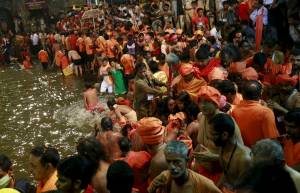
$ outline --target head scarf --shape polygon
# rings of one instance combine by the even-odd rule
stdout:
[[[257,71],[253,68],[251,67],[249,67],[247,68],[241,72],[242,74],[242,78],[246,80],[258,80],[258,75]]]
[[[137,131],[137,132],[141,137],[145,144],[147,144],[151,145],[158,144],[163,141],[164,133],[164,126],[163,128],[162,123],[158,118],[152,117],[146,117],[133,124],[133,127],[135,127]]]
[[[185,76],[190,74],[194,72],[194,68],[192,64],[186,63],[182,64],[181,63],[180,69],[179,71],[181,76]]]
[[[202,96],[205,100],[213,102],[220,108],[221,108],[221,98],[222,100],[220,92],[216,89],[210,86],[202,86],[199,91],[197,97],[198,97],[198,101]]]

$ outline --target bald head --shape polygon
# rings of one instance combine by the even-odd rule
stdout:
[[[264,160],[265,161],[271,161],[275,163],[283,163],[284,161],[284,153],[282,147],[277,141],[269,139],[264,139],[254,143],[256,144],[252,146],[252,151],[254,163],[255,162]]]
[[[188,158],[188,148],[183,142],[179,141],[170,141],[167,145],[164,151],[166,155],[167,154],[177,154],[181,156],[186,159]]]
[[[257,101],[261,98],[262,90],[262,86],[258,81],[254,80],[247,80],[243,82],[242,89],[242,94],[244,99],[247,100],[257,100]]]

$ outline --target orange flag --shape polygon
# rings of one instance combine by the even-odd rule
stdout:
[[[262,9],[261,13],[257,15],[256,20],[256,33],[255,37],[256,41],[256,51],[259,51],[262,39],[263,29],[263,15],[264,9]]]

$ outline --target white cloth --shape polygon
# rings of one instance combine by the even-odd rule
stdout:
[[[104,79],[101,84],[100,88],[100,92],[103,93],[105,93],[107,91],[109,93],[113,93],[113,88],[111,84],[110,84]]]
[[[32,44],[35,46],[37,46],[39,42],[39,37],[37,33],[35,33],[31,36]]]
[[[263,5],[271,5],[273,2],[273,0],[263,0]]]
[[[250,18],[252,21],[253,25],[255,25],[257,16],[263,13],[263,23],[264,25],[268,25],[268,9],[263,6],[261,8],[257,9],[256,9],[250,14]]]

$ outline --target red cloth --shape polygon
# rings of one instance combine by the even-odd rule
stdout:
[[[238,15],[240,20],[244,20],[248,21],[249,19],[249,6],[247,2],[241,2],[238,7]]]
[[[71,48],[71,50],[76,50],[77,46],[76,45],[78,37],[74,34],[70,35],[69,41]]]
[[[210,59],[210,60],[207,65],[208,66],[204,66],[206,67],[200,69],[197,65],[194,65],[195,69],[195,77],[198,78],[202,77],[206,79],[207,79],[208,76],[211,71],[216,67],[217,67],[221,66],[221,62],[220,59],[218,59],[212,58],[214,59]]]
[[[221,177],[222,173],[220,172],[217,172],[213,173],[209,171],[204,167],[200,166],[199,169],[198,173],[208,178],[214,182],[216,184],[218,183]],[[220,171],[221,171],[220,165],[215,167],[220,168]]]
[[[256,20],[256,33],[255,37],[256,41],[256,51],[259,51],[262,39],[263,31],[263,15],[264,9],[262,9],[262,11],[260,15],[257,15]]]

